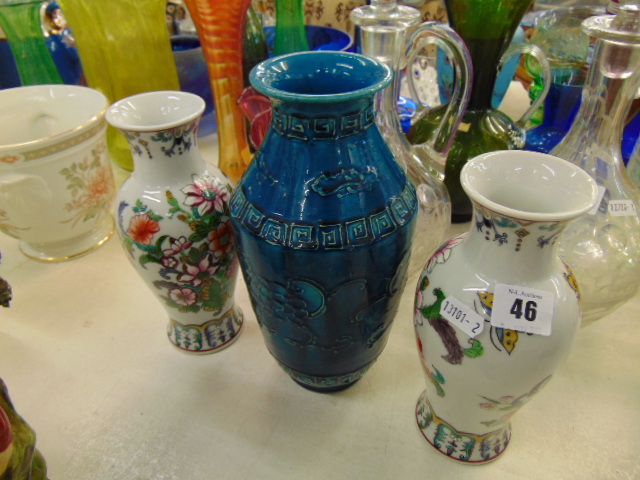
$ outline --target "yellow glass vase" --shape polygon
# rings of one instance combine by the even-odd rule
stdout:
[[[159,90],[180,90],[179,80],[165,19],[166,0],[123,0],[103,2],[92,0],[59,0],[69,24],[73,30],[87,83],[105,94],[111,103],[134,94]],[[133,162],[128,142],[122,134],[110,126],[108,132],[109,152],[114,162],[125,169],[133,170]]]

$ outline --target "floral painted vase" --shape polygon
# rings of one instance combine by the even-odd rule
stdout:
[[[493,460],[504,451],[511,439],[510,417],[541,389],[568,355],[580,324],[579,291],[571,271],[558,257],[556,241],[566,224],[589,210],[596,201],[597,189],[595,182],[572,164],[546,154],[520,151],[498,151],[481,155],[470,161],[462,170],[462,185],[473,203],[474,218],[468,233],[450,239],[432,256],[419,280],[415,304],[414,323],[420,359],[426,381],[426,389],[418,399],[416,413],[418,425],[428,442],[445,455],[460,462],[478,464]]]
[[[171,342],[184,351],[195,353],[213,353],[231,344],[242,330],[243,318],[240,309],[235,305],[234,296],[238,267],[230,221],[228,202],[232,188],[230,180],[217,168],[205,163],[200,156],[197,146],[198,122],[206,104],[199,96],[184,92],[161,91],[139,94],[116,102],[107,112],[107,121],[123,132],[130,144],[136,170],[123,185],[117,197],[117,229],[124,247],[137,271],[163,304],[169,316],[168,335]]]
[[[306,388],[318,391],[334,391],[347,388],[361,378],[383,350],[406,282],[411,240],[418,206],[414,187],[396,161],[375,124],[374,95],[391,82],[391,70],[376,60],[362,55],[332,51],[289,54],[264,61],[252,71],[251,80],[253,87],[272,99],[273,117],[267,136],[232,196],[231,211],[241,264],[253,307],[269,351],[292,378]]]

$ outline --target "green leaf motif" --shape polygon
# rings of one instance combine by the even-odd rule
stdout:
[[[472,347],[463,350],[464,355],[471,358],[477,358],[483,355],[484,351],[482,344],[477,340],[472,340]]]
[[[181,312],[186,313],[196,313],[200,311],[201,307],[197,305],[190,305],[188,306],[179,306],[178,310]]]
[[[227,300],[228,294],[222,287],[221,283],[214,280],[207,285],[206,290],[201,293],[204,300],[202,304],[204,310],[207,311],[217,312],[221,310]]]
[[[133,206],[133,211],[136,213],[141,213],[146,211],[147,210],[147,206],[143,204],[141,200],[137,198],[136,203],[134,208]]]
[[[140,265],[144,267],[148,263],[160,263],[160,262],[155,256],[148,254],[144,254],[139,257],[139,261]]]

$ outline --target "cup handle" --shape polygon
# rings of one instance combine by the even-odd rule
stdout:
[[[33,217],[48,209],[52,199],[52,194],[44,179],[36,175],[12,173],[0,177],[0,208],[4,209],[13,217]]]
[[[498,71],[513,57],[519,55],[530,55],[537,59],[540,64],[542,72],[543,90],[539,96],[515,123],[522,129],[526,129],[526,123],[531,117],[542,105],[549,91],[552,81],[550,64],[543,50],[535,44],[523,43],[518,43],[510,46],[502,57],[499,64]]]

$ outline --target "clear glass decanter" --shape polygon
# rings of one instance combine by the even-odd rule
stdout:
[[[640,84],[640,12],[637,6],[621,7],[617,16],[606,15],[589,18],[582,23],[585,31],[596,39],[594,56],[583,93],[581,107],[572,128],[564,139],[551,153],[572,162],[591,174],[599,185],[601,200],[590,213],[569,225],[558,241],[561,256],[573,270],[581,293],[583,320],[583,326],[611,313],[634,295],[640,282],[640,218],[638,208],[640,201],[640,191],[632,182],[623,164],[620,144],[626,116]]]
[[[451,205],[449,194],[442,181],[443,168],[439,168],[445,161],[470,96],[471,59],[460,37],[447,26],[434,22],[428,22],[418,26],[421,19],[420,11],[410,6],[400,5],[394,0],[371,0],[370,5],[357,7],[350,14],[351,21],[359,27],[359,43],[363,54],[375,58],[390,67],[394,73],[394,82],[381,92],[378,98],[377,124],[386,142],[416,188],[419,205],[418,219],[413,242],[409,278],[416,276],[444,239],[450,225]],[[398,99],[403,68],[426,45],[435,43],[446,51],[456,70],[456,83],[454,92],[437,130],[423,143],[412,145],[408,142],[402,130],[398,110]],[[407,31],[413,32],[407,39]]]

